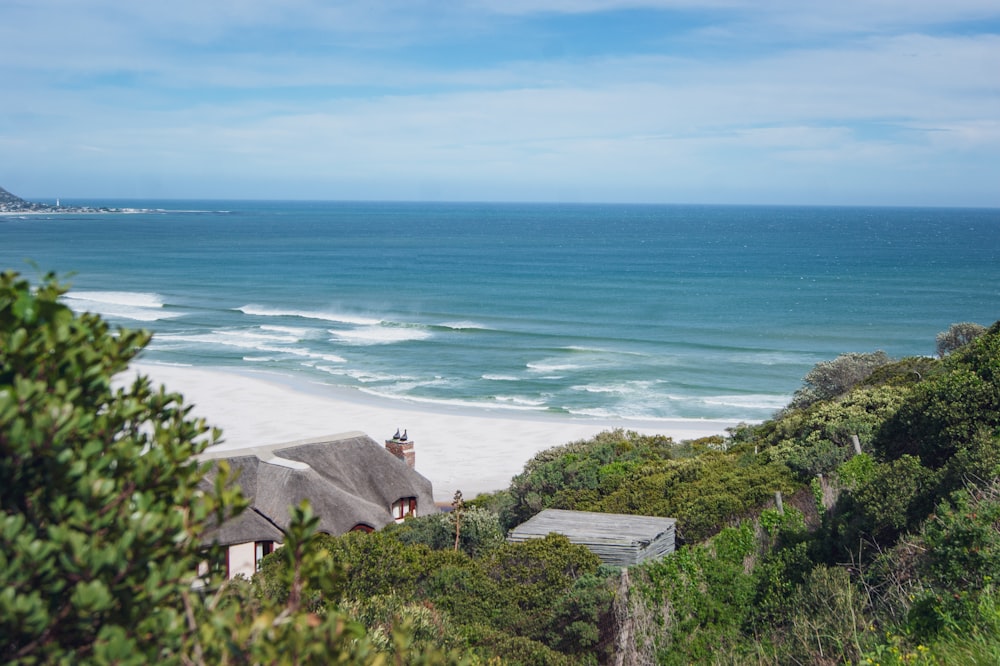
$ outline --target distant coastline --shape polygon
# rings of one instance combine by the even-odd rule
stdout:
[[[128,213],[145,212],[145,209],[81,206],[67,206],[36,203],[25,200],[0,187],[0,216],[12,216],[50,214],[81,214],[114,213]]]

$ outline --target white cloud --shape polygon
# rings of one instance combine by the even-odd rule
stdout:
[[[0,117],[0,143],[9,166],[0,166],[0,178],[44,178],[55,170],[88,169],[88,187],[103,174],[114,191],[118,178],[141,195],[143,183],[177,182],[178,196],[214,182],[238,189],[240,181],[273,188],[262,195],[346,196],[360,188],[374,197],[429,188],[445,197],[624,198],[697,200],[694,195],[787,197],[839,178],[846,191],[864,192],[878,172],[902,174],[900,187],[933,188],[948,197],[935,173],[938,163],[977,182],[1000,177],[1000,131],[996,72],[1000,70],[1000,36],[865,32],[849,20],[852,11],[864,16],[864,29],[970,19],[993,10],[983,2],[899,2],[845,3],[744,3],[717,28],[720,35],[738,25],[848,33],[848,37],[785,50],[753,50],[736,58],[729,53],[609,54],[572,59],[437,65],[398,59],[390,45],[434,38],[421,32],[433,24],[485,25],[491,13],[595,11],[618,6],[688,7],[684,2],[503,3],[465,3],[454,16],[390,2],[328,5],[316,2],[183,2],[171,5],[94,0],[83,12],[78,3],[39,0],[3,8],[0,24],[0,73],[8,90]],[[269,25],[282,48],[253,50],[253,32]],[[356,29],[355,40],[324,51],[313,40],[326,29],[334,42]],[[306,32],[310,37],[297,49],[293,38]],[[246,43],[224,41],[247,31]]]

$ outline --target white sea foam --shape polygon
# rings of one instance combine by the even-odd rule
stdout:
[[[340,356],[333,354],[328,354],[316,352],[307,349],[297,348],[277,348],[264,351],[274,351],[284,353],[292,356],[317,360],[335,363],[346,363],[346,359]]]
[[[340,377],[348,377],[362,384],[373,383],[385,383],[395,381],[401,379],[411,379],[408,377],[402,377],[385,373],[349,367],[341,365],[335,366],[325,366],[317,364],[312,364],[309,366],[328,374]]]
[[[457,321],[453,322],[442,322],[439,326],[456,330],[488,330],[489,327],[472,321]]]
[[[157,335],[154,339],[162,343],[189,343],[226,346],[261,351],[272,351],[276,349],[259,343],[260,341],[216,331],[211,333],[191,334],[177,334],[165,333]]]
[[[346,362],[344,358],[337,355],[318,352],[303,347],[274,344],[283,340],[274,336],[266,336],[249,331],[219,330],[211,333],[195,334],[159,334],[153,339],[168,346],[172,343],[190,343],[231,347],[265,353],[283,355],[337,363],[342,363]],[[296,342],[294,338],[289,342]]]
[[[499,403],[508,403],[512,405],[537,408],[546,406],[546,400],[539,398],[531,398],[520,396],[506,396],[498,395],[493,398]]]
[[[598,355],[617,356],[647,356],[647,354],[625,350],[618,350],[584,346],[576,345],[571,345],[563,348],[566,351],[574,353]]]
[[[732,363],[743,363],[753,365],[763,365],[767,366],[778,365],[798,365],[814,363],[814,355],[801,353],[777,351],[769,351],[767,352],[748,352],[729,355],[726,360]]]
[[[374,325],[362,326],[347,330],[329,330],[330,334],[334,336],[334,341],[352,345],[369,345],[390,344],[403,342],[424,340],[431,337],[432,333],[424,328],[407,326],[387,326],[378,324]]]
[[[567,409],[568,413],[578,416],[582,416],[605,419],[619,418],[620,415],[610,410],[602,408],[579,408],[575,409]]]
[[[791,396],[764,394],[747,394],[743,395],[722,395],[705,397],[700,400],[706,405],[775,410],[783,408],[789,403]]]
[[[79,312],[94,312],[103,316],[129,319],[139,321],[154,321],[182,316],[183,312],[164,311],[163,297],[156,293],[113,291],[77,291],[66,294],[63,298],[65,303],[72,309]]]
[[[718,413],[722,411],[749,413],[753,411],[759,412],[755,417],[762,418],[787,404],[787,396],[764,394],[743,394],[691,395],[661,392],[664,382],[657,380],[641,380],[604,384],[586,384],[570,386],[570,390],[595,395],[601,404],[588,406],[570,404],[562,406],[573,414],[598,418],[626,418],[631,419],[672,418],[674,414]]]
[[[163,306],[163,298],[159,294],[143,292],[105,291],[75,291],[67,294],[66,298],[70,300],[83,300],[101,303],[142,307],[159,308]]]
[[[597,394],[614,393],[618,393],[622,392],[618,388],[609,386],[581,385],[575,385],[570,387],[571,390]]]
[[[299,336],[286,333],[276,335],[282,331],[264,331],[263,329],[253,330],[226,329],[215,332],[219,335],[228,336],[234,339],[241,339],[251,343],[258,341],[276,342],[295,343],[299,341]]]
[[[432,398],[403,394],[392,390],[361,387],[359,391],[373,396],[395,400],[404,400],[408,402],[446,407],[470,408],[478,410],[485,408],[500,410],[525,411],[543,411],[548,408],[535,406],[479,400],[447,399]]]
[[[235,309],[245,314],[255,316],[280,317],[294,317],[356,325],[378,325],[383,320],[356,315],[323,311],[297,310],[285,310],[249,304]]]
[[[263,331],[283,333],[301,339],[314,336],[318,333],[316,329],[301,327],[296,327],[272,325],[262,325],[258,328]]]
[[[485,380],[496,381],[503,381],[507,382],[514,381],[518,381],[521,379],[519,377],[511,375],[489,374],[484,374],[480,377]]]
[[[432,378],[401,378],[395,382],[395,388],[404,391],[410,391],[430,387],[436,387],[455,388],[465,385],[464,380],[440,376],[436,376]]]
[[[526,367],[531,371],[537,373],[544,373],[559,372],[577,370],[584,366],[579,364],[554,362],[555,361],[540,361],[536,362],[527,362]]]
[[[635,394],[648,395],[651,388],[659,382],[651,381],[630,381],[612,384],[602,385],[586,384],[588,385],[577,385],[570,387],[572,390],[590,393],[601,394],[634,395]]]

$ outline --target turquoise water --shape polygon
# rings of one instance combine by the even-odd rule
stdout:
[[[181,201],[79,202],[158,209],[149,213],[0,217],[0,266],[37,276],[29,258],[43,271],[73,272],[70,306],[102,313],[116,324],[152,329],[156,337],[144,357],[146,361],[280,373],[290,378],[423,402],[610,417],[763,419],[785,404],[813,364],[845,352],[883,350],[893,356],[934,354],[934,336],[957,320],[989,324],[1000,317],[1000,210],[698,206]]]

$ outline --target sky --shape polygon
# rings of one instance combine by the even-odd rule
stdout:
[[[989,0],[376,0],[349,2],[312,0],[1,0],[0,5],[0,186],[24,198],[249,199],[496,201],[947,206],[1000,206],[1000,2]]]

